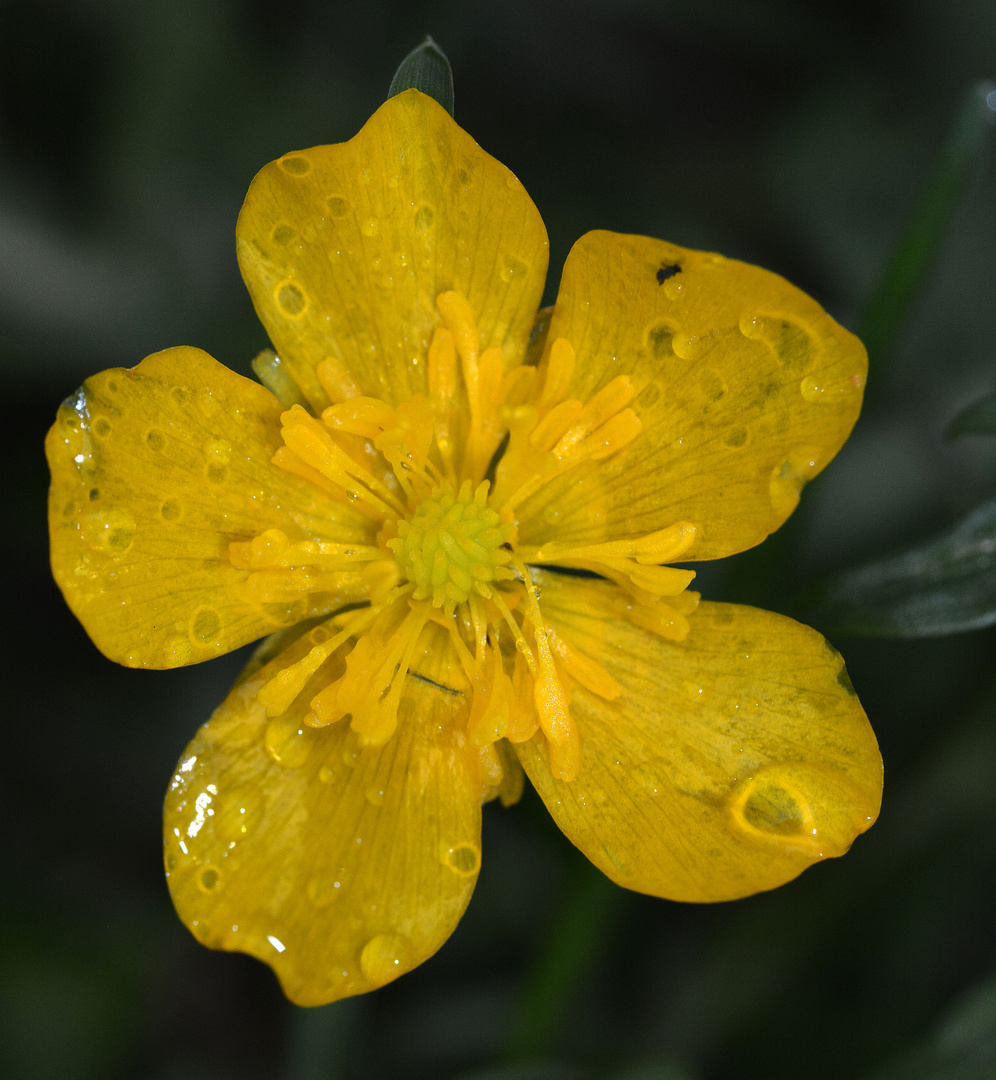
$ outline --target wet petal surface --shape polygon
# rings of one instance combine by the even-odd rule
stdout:
[[[261,597],[253,593],[246,573],[235,570],[227,554],[232,541],[246,541],[267,528],[280,527],[296,538],[358,543],[370,529],[365,518],[270,462],[279,443],[281,406],[266,389],[232,372],[196,348],[174,348],[149,357],[133,369],[113,369],[92,377],[61,409],[45,443],[52,476],[49,502],[52,570],[71,608],[105,656],[130,666],[173,667],[219,655],[322,610],[332,610],[356,598],[349,580],[318,594]]]
[[[373,989],[409,971],[435,952],[452,931],[468,903],[480,864],[481,781],[478,752],[465,739],[466,698],[412,674],[406,679],[396,734],[381,748],[361,749],[347,721],[316,729],[304,724],[312,686],[284,713],[268,717],[255,694],[273,673],[304,656],[315,640],[310,631],[242,680],[186,749],[167,795],[164,820],[165,856],[170,890],[179,915],[199,940],[210,947],[247,952],[272,966],[289,998],[301,1005],[316,1005]],[[345,667],[339,655],[329,664]]]
[[[551,623],[612,674],[623,692],[610,702],[576,686],[570,708],[580,731],[582,763],[577,779],[567,784],[551,777],[545,745],[537,739],[516,747],[528,775],[564,833],[613,880],[635,890],[683,901],[721,901],[776,887],[822,858],[841,855],[877,817],[882,787],[881,760],[873,734],[848,679],[841,658],[818,633],[784,617],[746,607],[704,603],[687,618],[691,628],[683,642],[667,641],[618,617],[610,586],[559,580],[552,574],[543,577],[543,606]]]
[[[567,260],[548,336],[548,355],[557,339],[569,340],[577,357],[567,394],[583,401],[624,373],[634,385],[633,409],[643,429],[624,450],[589,472],[566,474],[519,508],[520,534],[525,542],[593,542],[647,533],[685,519],[701,530],[687,559],[715,559],[753,546],[778,527],[795,508],[802,486],[828,463],[846,439],[860,411],[867,362],[861,342],[831,319],[812,299],[775,274],[753,266],[644,237],[592,231],[577,241]]]
[[[520,363],[545,282],[548,254],[546,231],[538,212],[517,178],[476,144],[436,102],[415,90],[390,98],[350,142],[291,153],[262,169],[251,185],[237,227],[239,262],[256,309],[281,359],[316,411],[357,391],[396,404],[426,390],[426,358],[434,327],[439,326],[436,297],[449,290],[459,290],[476,313],[480,348],[501,347],[507,364]]]

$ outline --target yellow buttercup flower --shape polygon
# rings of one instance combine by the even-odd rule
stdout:
[[[183,754],[165,801],[165,862],[178,914],[205,945],[248,952],[271,964],[292,1000],[311,1006],[381,986],[438,950],[467,906],[479,870],[482,802],[517,800],[526,773],[563,831],[608,877],[629,888],[682,901],[722,901],[778,886],[823,857],[841,855],[878,814],[882,775],[876,742],[837,653],[815,632],[777,614],[698,600],[691,571],[667,564],[721,557],[756,545],[792,513],[802,488],[839,450],[858,416],[867,363],[861,344],[783,278],[752,266],[643,237],[590,232],[570,251],[554,309],[537,313],[548,263],[546,230],[526,191],[431,99],[412,90],[388,100],[350,142],[285,155],[255,177],[237,225],[238,258],[253,301],[277,352],[260,366],[270,390],[236,375],[196,348],[173,348],[90,379],[62,409],[50,435],[52,568],[70,605],[106,656],[130,666],[167,668],[207,659],[270,634],[239,681]]]

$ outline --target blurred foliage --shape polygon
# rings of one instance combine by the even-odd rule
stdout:
[[[966,434],[996,435],[996,390],[972,403],[959,413],[947,428],[945,436],[949,439]]]
[[[305,1013],[287,1005],[267,969],[244,957],[204,951],[174,919],[161,875],[160,798],[178,754],[247,660],[242,654],[176,673],[128,672],[101,659],[48,577],[42,438],[59,402],[90,374],[174,344],[197,344],[242,373],[266,345],[233,257],[235,217],[254,171],[288,149],[351,137],[383,99],[398,61],[430,31],[452,62],[463,127],[525,182],[551,232],[550,303],[569,245],[590,227],[645,233],[760,263],[788,276],[852,328],[895,274],[907,283],[869,375],[869,402],[853,437],[778,535],[722,566],[697,566],[705,595],[784,611],[796,590],[937,535],[994,493],[996,439],[943,439],[949,420],[991,392],[996,361],[996,175],[982,142],[948,188],[925,248],[906,244],[959,137],[959,108],[994,71],[996,10],[990,0],[702,0],[559,0],[472,5],[450,0],[288,0],[280,5],[257,0],[7,0],[0,8],[0,336],[16,465],[5,484],[9,688],[2,796],[6,846],[0,874],[1,1073],[14,1078],[216,1080],[485,1076],[632,1080],[991,1076],[996,773],[996,628],[936,639],[842,641],[851,677],[880,737],[888,777],[881,821],[849,853],[778,891],[728,905],[687,907],[591,885],[586,866],[531,794],[516,809],[486,808],[483,873],[467,916],[445,948],[421,969],[373,995]],[[510,1046],[534,1057],[505,1067]]]
[[[938,636],[972,630],[996,623],[996,498],[984,501],[964,519],[938,537],[903,554],[846,571],[811,591],[808,603],[803,603],[801,617],[819,622],[828,633],[909,638]]]

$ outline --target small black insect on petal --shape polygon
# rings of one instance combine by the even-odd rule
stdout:
[[[662,285],[666,280],[683,271],[679,264],[673,264],[667,265],[662,263],[660,268],[656,271],[656,277],[658,285]]]

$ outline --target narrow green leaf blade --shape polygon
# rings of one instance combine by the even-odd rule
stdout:
[[[949,440],[965,434],[979,434],[996,436],[996,390],[969,405],[955,417],[946,430],[945,437]]]
[[[876,289],[869,298],[858,330],[876,370],[882,372],[894,338],[938,253],[952,215],[960,201],[968,179],[983,163],[991,143],[996,122],[996,83],[984,79],[968,89],[944,145],[938,150],[913,211],[898,239]]]
[[[387,97],[392,97],[409,89],[417,89],[433,98],[454,117],[454,88],[452,71],[447,57],[431,37],[427,36],[425,40],[403,59],[392,80]]]
[[[913,638],[941,636],[977,629],[996,623],[996,498],[985,501],[951,529],[917,549],[846,572],[824,584],[804,600],[806,616],[824,632],[878,637]]]

